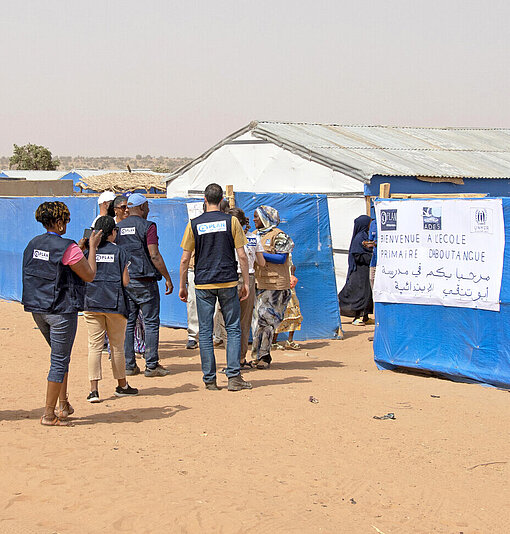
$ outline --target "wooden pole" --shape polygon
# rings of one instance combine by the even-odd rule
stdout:
[[[365,196],[366,211],[366,215],[370,215],[371,209],[371,196]]]
[[[233,185],[226,185],[226,192],[225,190],[226,196],[229,202],[229,207],[231,208],[235,207],[235,196],[233,188]]]
[[[379,197],[382,198],[390,198],[390,183],[382,183],[380,184]]]

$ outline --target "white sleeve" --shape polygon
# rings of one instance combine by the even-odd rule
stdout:
[[[262,245],[260,237],[257,233],[256,236],[256,245],[255,252],[264,252],[265,250]]]

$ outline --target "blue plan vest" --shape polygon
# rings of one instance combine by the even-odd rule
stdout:
[[[215,284],[238,281],[237,264],[235,256],[235,246],[232,231],[232,215],[217,211],[205,213],[191,220],[191,228],[193,232],[195,241],[195,285]]]
[[[128,268],[130,277],[134,279],[143,278],[151,278],[161,280],[162,276],[152,262],[146,242],[147,234],[148,229],[153,223],[138,216],[130,216],[116,224],[119,229],[116,240],[117,244],[125,250],[131,263]]]
[[[107,242],[96,250],[96,261],[97,271],[94,281],[90,283],[86,283],[85,292],[84,310],[93,312],[116,313],[128,316],[124,291],[122,283],[122,274],[127,262],[126,253],[122,248],[110,242]]]
[[[62,260],[65,250],[75,241],[53,234],[47,233],[35,237],[28,244],[23,255],[23,284],[22,301],[25,311],[41,313],[56,314],[74,313],[83,309],[84,283],[68,266],[62,264]]]

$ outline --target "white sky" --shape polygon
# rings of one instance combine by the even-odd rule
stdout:
[[[510,127],[509,1],[434,0],[214,0],[44,0],[0,0],[0,53],[2,78],[0,82],[0,155],[12,155],[12,144],[36,143],[48,146],[54,155],[142,155],[195,156],[253,119],[361,124]]]

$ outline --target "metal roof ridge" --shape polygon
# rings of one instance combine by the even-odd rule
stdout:
[[[493,131],[510,131],[510,127],[487,127],[465,126],[435,126],[431,127],[425,126],[414,126],[392,125],[357,124],[325,123],[300,121],[296,122],[290,121],[252,121],[255,125],[264,124],[274,124],[297,125],[324,126],[334,126],[342,128],[375,128],[398,129],[410,129],[433,130],[470,130]]]

